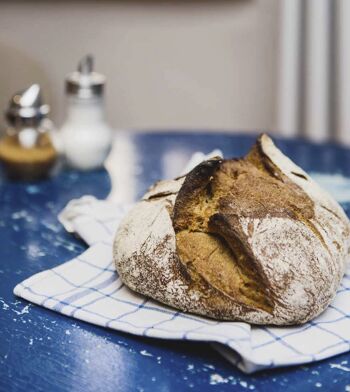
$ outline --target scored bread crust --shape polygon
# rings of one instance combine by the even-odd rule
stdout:
[[[263,134],[246,157],[239,160],[211,160],[203,162],[185,176],[174,180],[158,182],[150,189],[121,222],[114,241],[114,259],[117,270],[123,282],[133,290],[178,309],[218,319],[243,321],[255,324],[287,325],[304,323],[315,317],[325,309],[334,297],[344,273],[349,254],[350,224],[342,208],[305,173],[278,149],[267,135]]]

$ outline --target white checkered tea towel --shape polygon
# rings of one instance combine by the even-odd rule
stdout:
[[[158,338],[200,341],[214,343],[214,347],[231,362],[248,374],[261,369],[313,362],[345,352],[350,349],[350,266],[342,282],[335,299],[325,312],[314,320],[304,325],[295,327],[274,327],[254,326],[240,322],[222,322],[177,311],[129,290],[121,281],[115,270],[112,259],[112,245],[113,237],[119,222],[130,206],[98,200],[90,196],[85,196],[80,199],[71,201],[61,215],[67,229],[75,232],[85,240],[89,247],[83,254],[55,268],[40,272],[17,285],[13,291],[16,295],[34,303],[63,314],[101,326],[141,336]],[[330,177],[320,175],[315,177],[336,196],[339,201],[349,202],[350,179],[343,177]]]

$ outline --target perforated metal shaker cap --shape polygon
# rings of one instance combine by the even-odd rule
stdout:
[[[93,71],[94,63],[93,56],[89,55],[85,55],[80,61],[78,65],[78,70],[68,75],[66,79],[66,93],[70,95],[85,99],[86,98],[91,98],[99,96],[102,96],[106,79],[104,75],[98,73]]]
[[[49,112],[49,106],[42,103],[41,89],[38,84],[34,84],[29,87],[14,94],[10,100],[7,108],[5,112],[5,117],[10,125],[16,127],[25,125],[28,126],[35,126],[39,125],[41,121]]]

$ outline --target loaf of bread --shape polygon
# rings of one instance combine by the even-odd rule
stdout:
[[[334,297],[344,273],[349,254],[350,224],[342,208],[305,173],[278,149],[267,135],[262,134],[245,158],[225,160],[219,158],[205,161],[181,178],[156,183],[123,220],[117,232],[114,244],[114,259],[117,270],[123,282],[131,289],[175,308],[221,320],[237,320],[254,324],[289,325],[305,323],[323,312]]]

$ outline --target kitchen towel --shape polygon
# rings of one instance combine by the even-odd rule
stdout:
[[[344,277],[335,299],[325,312],[312,321],[301,326],[291,327],[277,327],[255,326],[240,322],[222,322],[177,311],[129,290],[121,281],[115,270],[112,259],[112,249],[113,237],[120,221],[131,205],[117,204],[110,201],[98,200],[91,196],[85,196],[69,203],[60,215],[60,219],[68,231],[77,233],[90,246],[84,253],[70,261],[53,268],[36,274],[15,286],[14,293],[18,296],[39,305],[63,314],[101,326],[141,336],[158,338],[200,341],[213,343],[214,347],[232,363],[248,374],[261,369],[312,362],[333,356],[350,350],[350,266]],[[339,201],[345,203],[349,201],[350,179],[340,176],[336,177],[317,175],[316,178],[329,188]]]

